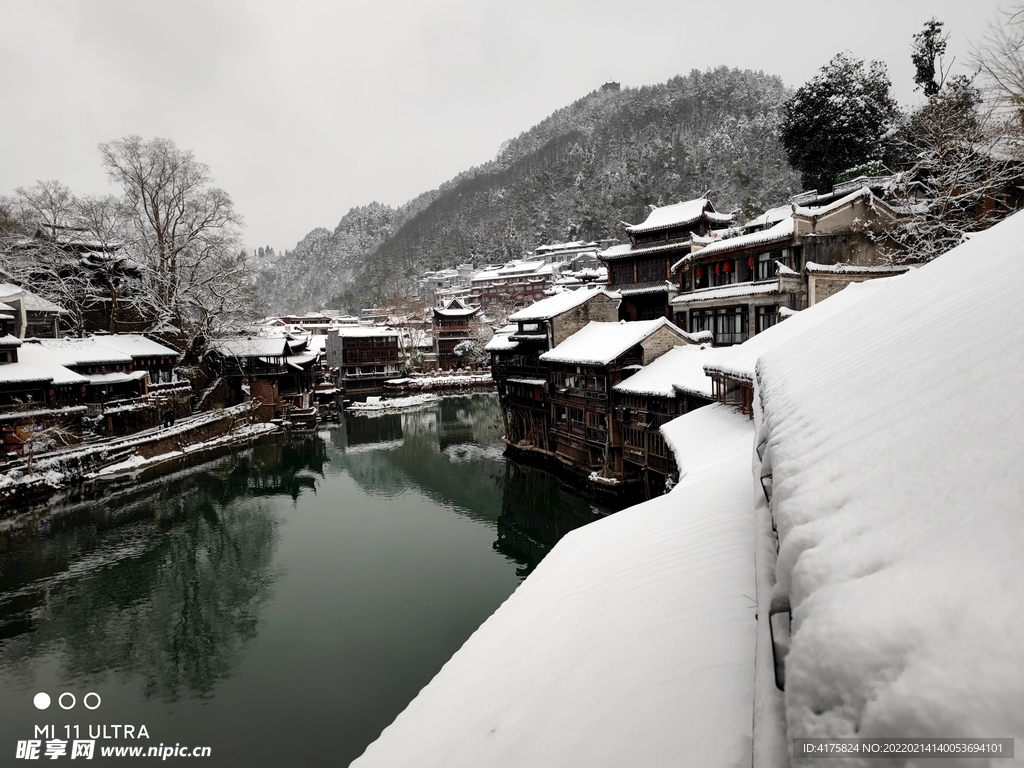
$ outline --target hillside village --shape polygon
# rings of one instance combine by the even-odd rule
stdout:
[[[8,461],[51,449],[143,432],[211,409],[253,402],[252,417],[268,423],[312,426],[350,403],[406,391],[491,383],[498,387],[510,451],[555,463],[584,478],[600,493],[658,495],[678,481],[678,472],[659,430],[670,419],[715,400],[752,413],[750,382],[723,376],[710,366],[720,350],[741,344],[854,282],[901,274],[912,267],[883,258],[879,244],[900,217],[899,205],[887,201],[900,177],[859,177],[824,194],[801,195],[742,224],[735,213],[719,213],[708,197],[653,208],[644,221],[624,227],[623,242],[575,242],[541,245],[527,258],[502,264],[427,272],[416,281],[417,296],[404,307],[366,308],[358,318],[337,311],[267,318],[252,325],[246,334],[210,339],[182,366],[187,351],[173,334],[114,333],[68,336],[61,324],[70,311],[13,282],[0,285],[0,332],[5,350],[0,390],[4,411],[4,452]],[[39,230],[34,237],[10,242],[11,250],[32,248],[40,240],[88,261],[116,259],[117,247]],[[668,352],[675,365],[656,362]]]
[[[62,490],[112,487],[272,433],[311,431],[351,409],[367,411],[419,406],[418,396],[478,389],[497,392],[506,456],[547,467],[595,498],[623,499],[633,505],[568,534],[354,765],[591,765],[668,764],[683,753],[700,766],[788,766],[795,736],[1024,738],[1020,553],[1024,538],[1017,464],[1024,409],[1003,391],[1021,380],[1024,215],[1020,158],[998,156],[999,178],[985,173],[954,246],[937,255],[915,244],[944,194],[920,169],[890,172],[875,162],[856,167],[829,186],[768,199],[755,211],[719,204],[713,191],[676,201],[653,196],[642,215],[603,238],[537,242],[504,260],[417,271],[375,306],[338,306],[258,318],[232,314],[254,286],[239,279],[232,299],[202,307],[202,323],[171,323],[172,295],[156,310],[124,302],[142,272],[119,241],[55,222],[3,238],[4,264],[44,251],[109,287],[79,307],[52,292],[63,271],[0,272],[0,494],[4,516]],[[982,658],[965,672],[950,661]]]

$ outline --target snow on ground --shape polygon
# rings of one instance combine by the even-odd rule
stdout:
[[[844,736],[1013,737],[1024,744],[1024,490],[1022,467],[1024,359],[1024,215],[1018,214],[927,265],[898,278],[850,287],[873,294],[789,342],[767,352],[757,364],[764,412],[758,432],[772,476],[772,507],[780,539],[776,592],[791,598],[793,639],[787,661],[785,702],[789,737]],[[779,326],[783,328],[802,320],[802,312]]]
[[[674,492],[579,528],[562,539],[509,599],[470,637],[461,649],[353,765],[398,767],[609,766],[750,766],[755,622],[754,610],[753,495],[749,474],[753,423],[733,410],[713,405],[676,419],[673,428],[692,435],[679,457],[685,474]]]

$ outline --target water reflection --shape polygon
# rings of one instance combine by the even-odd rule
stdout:
[[[283,764],[286,753],[298,764],[343,764],[357,755],[396,715],[565,532],[604,513],[542,470],[521,466],[504,458],[497,398],[482,395],[445,399],[419,412],[352,417],[312,435],[278,438],[104,499],[67,504],[46,514],[27,514],[0,524],[0,715],[0,739],[31,731],[35,711],[27,704],[33,691],[102,686],[105,711],[131,714],[147,700],[146,720],[165,735],[228,748],[237,764]],[[308,733],[299,759],[292,733]]]
[[[556,542],[568,532],[612,511],[607,505],[585,499],[580,492],[546,470],[517,463],[504,457],[500,414],[491,395],[443,399],[435,408],[404,413],[373,416],[346,414],[342,427],[331,431],[331,443],[345,452],[339,461],[368,492],[398,494],[411,482],[434,498],[450,503],[462,514],[494,524],[498,535],[493,548],[518,563],[520,577],[527,576]],[[471,465],[470,472],[458,465]]]
[[[260,611],[277,576],[273,560],[278,521],[259,501],[261,496],[286,494],[295,499],[303,490],[315,488],[314,473],[321,473],[326,456],[322,440],[267,441],[235,458],[228,457],[101,502],[81,502],[46,516],[28,515],[16,519],[0,533],[0,667],[23,677],[31,673],[34,660],[52,656],[60,659],[62,679],[102,680],[109,672],[122,681],[140,678],[145,697],[173,701],[186,694],[208,695],[231,670],[247,642],[256,635]]]
[[[522,566],[517,572],[523,577],[529,574],[557,542],[569,532],[609,513],[610,509],[586,499],[560,479],[545,470],[509,461],[504,479],[501,515],[497,522],[497,539],[494,545],[496,550],[514,559]]]

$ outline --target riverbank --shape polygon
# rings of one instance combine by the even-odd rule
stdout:
[[[469,389],[482,389],[493,388],[495,384],[490,372],[461,374],[455,373],[444,373],[426,374],[389,380],[384,382],[384,392],[389,395],[422,392],[436,392],[459,391]]]
[[[231,446],[252,441],[282,428],[278,425],[253,422],[254,410],[249,402],[231,407],[197,414],[181,420],[172,427],[155,428],[131,435],[74,446],[33,457],[23,457],[0,467],[0,517],[18,514],[31,505],[46,503],[57,495],[91,487],[130,483],[143,477],[149,478],[191,462],[208,458]]]

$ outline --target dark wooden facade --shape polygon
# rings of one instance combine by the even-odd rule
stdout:
[[[374,396],[383,394],[385,381],[399,377],[402,371],[403,359],[399,332],[389,328],[358,327],[342,328],[328,336],[326,353],[327,365],[336,371],[336,382],[342,398],[350,400],[365,400],[367,396]]]
[[[732,220],[732,216],[717,213],[710,201],[705,198],[694,200],[654,209],[644,223],[625,227],[630,240],[628,245],[615,246],[601,253],[600,257],[608,269],[608,288],[621,294],[620,319],[631,321],[670,317],[670,300],[675,294],[672,278],[672,266],[689,252],[693,235],[706,236],[712,231],[727,226]]]
[[[474,319],[479,310],[469,306],[459,299],[451,299],[442,307],[433,309],[433,326],[434,348],[438,370],[448,370],[463,367],[467,360],[466,356],[457,354],[457,349],[463,343],[473,341]]]

